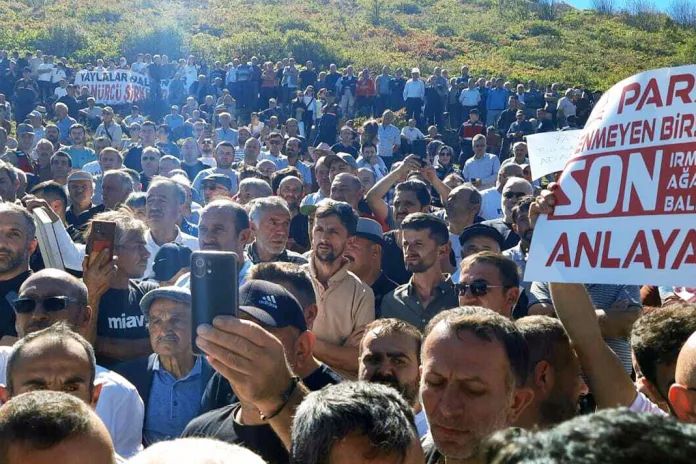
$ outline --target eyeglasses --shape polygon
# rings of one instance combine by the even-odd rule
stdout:
[[[62,296],[55,296],[42,299],[22,298],[14,300],[14,309],[17,314],[27,314],[35,311],[37,303],[41,302],[44,311],[51,313],[52,312],[57,312],[65,310],[70,303],[84,303],[81,301],[74,298]]]
[[[527,193],[523,192],[514,192],[508,191],[503,194],[504,199],[521,198],[527,196]]]
[[[448,152],[442,152],[438,155],[441,156],[452,156],[452,153]]]
[[[270,144],[273,145],[280,145],[283,143],[280,141],[274,140],[276,141],[270,141]]]
[[[483,296],[487,294],[489,289],[494,288],[508,288],[505,286],[499,286],[487,284],[489,283],[484,280],[475,280],[470,284],[464,283],[460,283],[456,285],[456,291],[460,297],[465,296],[470,289],[472,295],[478,297]]]

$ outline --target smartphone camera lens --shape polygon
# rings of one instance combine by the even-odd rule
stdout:
[[[198,277],[202,277],[205,275],[206,269],[206,265],[205,260],[201,258],[197,258],[194,262],[194,267],[193,271],[195,276]]]

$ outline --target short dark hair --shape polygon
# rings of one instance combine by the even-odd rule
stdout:
[[[350,236],[354,235],[356,230],[359,216],[348,203],[331,200],[324,200],[319,206],[316,211],[315,216],[316,219],[326,218],[334,215],[338,217],[342,224],[347,230]]]
[[[365,436],[376,453],[381,456],[385,455],[398,454],[403,460],[417,434],[412,409],[395,389],[381,384],[365,382],[342,382],[309,394],[297,409],[292,428],[291,462],[306,464],[322,464],[327,462],[333,446],[353,433]]]
[[[92,429],[92,418],[89,406],[79,399],[66,393],[50,391],[33,391],[13,398],[0,409],[0,462],[9,462],[9,451],[11,446],[43,451],[48,450],[71,438],[86,434]]]
[[[296,177],[302,181],[301,173],[297,168],[292,166],[288,166],[288,167],[278,170],[273,173],[271,177],[271,185],[273,193],[277,196],[280,184],[284,178],[289,177]]]
[[[670,365],[676,362],[681,348],[687,340],[696,330],[696,305],[690,304],[674,304],[656,310],[642,316],[634,324],[631,335],[631,343],[639,369],[645,378],[653,384],[657,384],[657,368],[658,364]]]
[[[589,464],[647,462],[679,464],[691,464],[696,454],[696,426],[678,421],[671,416],[636,412],[622,408],[602,410],[594,414],[579,416],[550,429],[533,432],[513,429],[497,432],[489,439],[485,462],[492,464],[534,464],[539,463],[572,464]]]
[[[416,343],[417,349],[417,359],[420,359],[421,350],[423,339],[423,334],[421,330],[406,321],[394,318],[381,318],[373,321],[365,327],[364,334],[359,345],[359,350],[361,354],[363,343],[368,334],[379,331],[379,335],[385,335],[402,334],[413,338]]]
[[[50,202],[50,201],[59,200],[63,203],[65,209],[68,205],[68,198],[63,186],[54,181],[45,181],[33,187],[29,193],[37,196],[40,195]]]
[[[59,150],[52,155],[50,159],[51,163],[55,158],[62,157],[67,158],[69,167],[72,167],[73,165],[71,156],[66,152],[61,150]]]
[[[427,184],[419,180],[409,180],[397,184],[395,188],[395,192],[409,191],[415,193],[418,201],[424,206],[428,206],[431,204],[432,198]]]
[[[508,319],[488,309],[470,306],[465,306],[440,312],[426,325],[424,341],[440,323],[444,323],[449,329],[457,333],[468,331],[480,339],[489,342],[496,340],[503,345],[509,362],[512,376],[510,380],[514,380],[516,385],[525,385],[528,376],[530,355],[528,346],[524,338],[514,323]]]
[[[234,215],[235,229],[235,234],[237,235],[243,231],[250,228],[250,219],[246,209],[243,208],[240,204],[228,199],[216,199],[205,206],[201,212],[201,216],[206,212],[213,209],[222,210],[230,212]]]
[[[284,262],[269,262],[267,263],[262,263],[252,266],[246,276],[246,280],[262,280],[278,284],[287,288],[300,303],[303,309],[308,307],[316,303],[316,295],[309,272],[304,268],[296,264]]]
[[[133,192],[129,194],[124,203],[125,206],[132,209],[137,208],[142,208],[146,207],[146,202],[147,196],[145,192]]]
[[[522,318],[515,322],[518,329],[527,343],[530,355],[529,374],[531,376],[537,364],[541,361],[545,361],[554,366],[558,366],[557,362],[566,361],[559,358],[559,348],[562,344],[570,349],[570,340],[561,322],[557,319],[546,316],[539,316],[535,315]]]
[[[361,152],[366,148],[370,148],[370,147],[375,149],[376,150],[378,149],[374,143],[365,143],[361,145]]]
[[[434,239],[439,246],[448,243],[449,239],[449,234],[447,222],[440,218],[432,214],[422,213],[411,213],[403,221],[401,225],[401,230],[414,230],[419,231],[429,229],[430,237]]]
[[[486,264],[496,267],[499,270],[502,284],[506,289],[520,286],[520,278],[518,269],[515,262],[503,255],[489,251],[482,251],[466,257],[461,264],[462,270],[465,265]]]
[[[69,132],[70,132],[75,129],[80,129],[85,133],[86,133],[86,129],[85,126],[79,123],[76,123],[70,126]]]
[[[72,339],[81,345],[88,356],[91,367],[90,387],[94,385],[96,374],[96,361],[94,349],[90,343],[84,338],[72,330],[65,321],[59,321],[49,327],[39,331],[31,333],[20,339],[13,345],[12,351],[7,361],[6,372],[6,379],[8,391],[12,392],[13,388],[12,380],[14,371],[17,367],[18,359],[21,355],[22,351],[27,345],[40,339],[46,339],[56,343],[65,343],[68,339]]]
[[[520,215],[524,215],[528,216],[530,207],[534,201],[534,197],[530,196],[525,196],[519,200],[517,204],[513,207],[512,211],[512,215],[513,223],[517,224],[520,217]]]

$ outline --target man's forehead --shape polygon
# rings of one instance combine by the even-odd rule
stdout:
[[[57,367],[59,363],[63,364],[84,363],[88,368],[90,361],[87,352],[83,346],[76,340],[71,338],[64,338],[44,337],[32,341],[24,345],[21,351],[20,360],[29,361],[24,369],[30,371],[45,371],[52,367]]]
[[[65,279],[60,279],[53,277],[38,277],[28,279],[22,286],[20,289],[20,296],[39,296],[43,297],[52,296],[60,296],[75,297],[79,296],[79,292],[72,283]]]
[[[378,327],[370,330],[366,335],[363,345],[363,348],[373,353],[393,353],[416,354],[417,350],[417,342],[413,337],[401,332],[395,332],[385,333],[384,328]]]
[[[500,279],[500,272],[495,266],[484,263],[474,263],[476,264],[463,263],[460,275],[460,282],[479,280],[485,280],[492,284],[496,284]]]

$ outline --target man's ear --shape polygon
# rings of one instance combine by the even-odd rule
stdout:
[[[253,231],[251,227],[240,232],[238,239],[241,243],[245,245],[252,242],[253,240]],[[251,225],[254,222],[250,222]]]
[[[532,380],[536,389],[540,391],[542,395],[546,395],[552,390],[554,383],[554,369],[547,361],[541,360],[535,366]]]
[[[11,395],[9,390],[6,386],[2,385],[0,385],[0,401],[2,404],[6,404],[10,399]]]
[[[38,240],[35,238],[33,238],[29,243],[28,248],[28,252],[29,256],[33,255],[33,254],[38,246]]]
[[[316,303],[311,305],[304,309],[304,315],[307,327],[310,331],[312,329],[314,321],[315,321],[318,313],[318,307]]]
[[[511,313],[518,301],[521,293],[520,289],[517,285],[516,287],[509,288],[506,292],[505,296],[506,302],[511,309]]]
[[[77,332],[83,335],[86,331],[89,326],[93,313],[91,306],[86,305],[84,310],[82,316],[78,322]]]
[[[295,361],[298,367],[304,367],[305,363],[313,357],[313,351],[316,340],[315,336],[311,331],[307,330],[298,337],[294,344],[295,354]]]
[[[516,422],[524,410],[534,399],[534,391],[528,387],[516,387],[512,399],[512,403],[509,412],[509,423],[511,424]]]
[[[516,233],[518,233],[518,229],[516,224],[513,221],[512,226],[512,230]]]
[[[90,406],[93,410],[96,409],[97,404],[99,398],[101,394],[103,385],[101,384],[95,384],[92,389],[92,395],[91,399]]]

